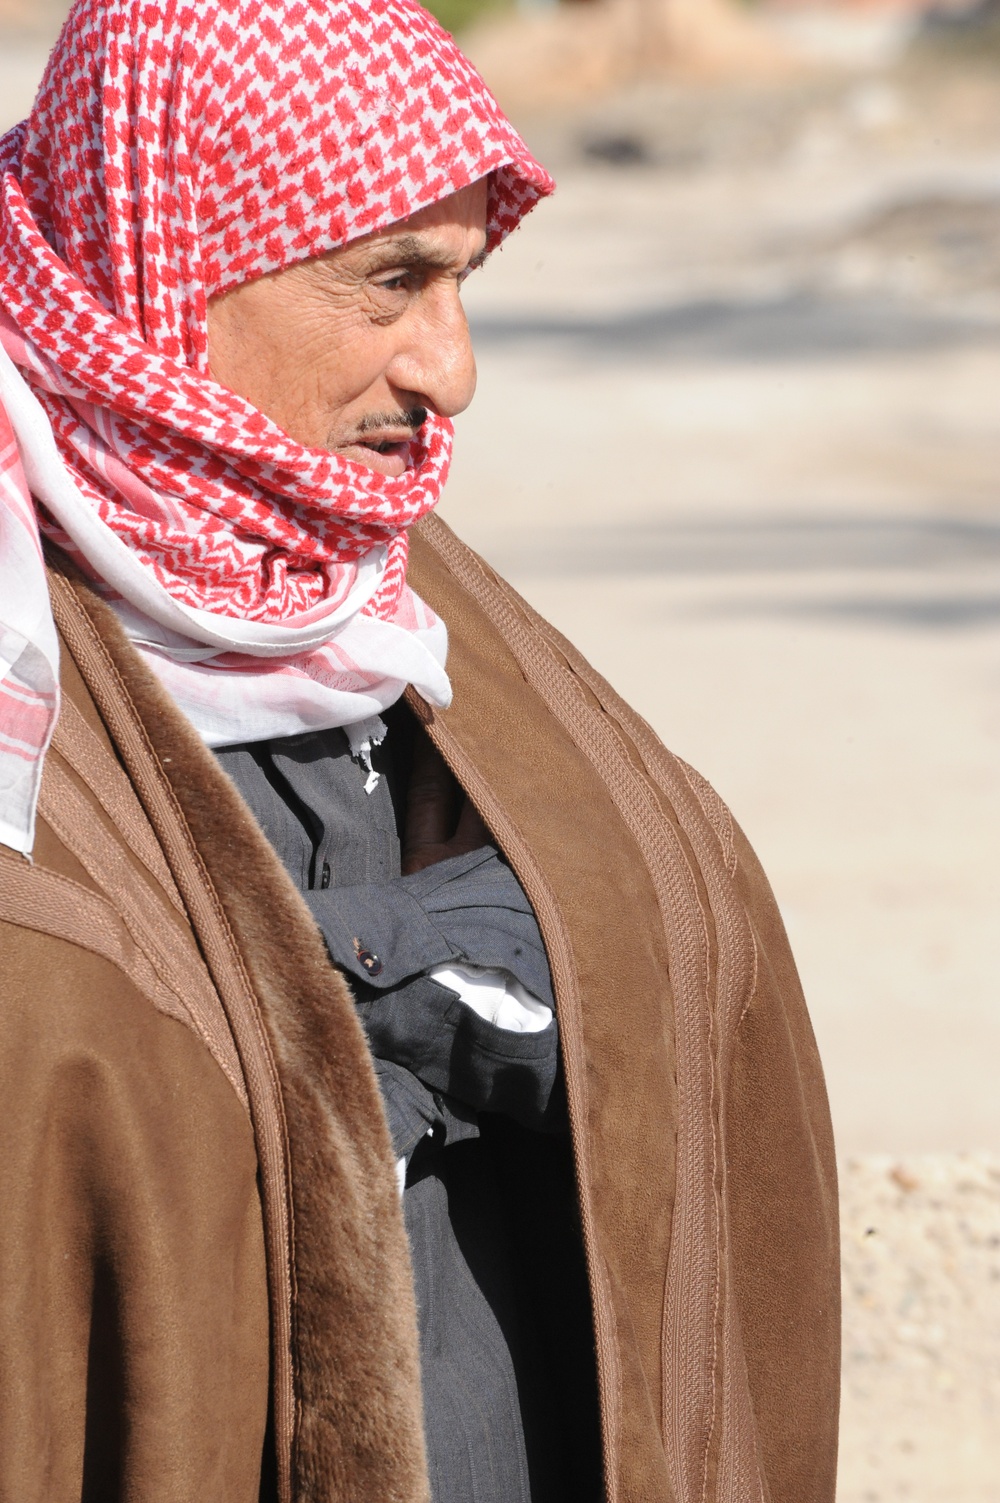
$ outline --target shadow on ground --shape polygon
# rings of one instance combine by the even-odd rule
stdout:
[[[499,567],[515,568],[518,573],[571,576],[608,573],[689,575],[860,570],[951,570],[1000,563],[1000,517],[866,516],[773,517],[654,523],[533,532],[530,541],[502,541],[490,550]]]
[[[544,344],[547,351],[571,353],[589,359],[650,356],[660,362],[695,358],[776,362],[786,359],[826,360],[840,356],[917,353],[1000,344],[1000,319],[918,306],[901,301],[826,297],[802,291],[764,301],[705,299],[674,306],[645,308],[609,317],[560,316],[474,316],[470,322],[477,345],[482,348],[509,348],[524,344]]]
[[[933,629],[971,628],[1000,622],[1000,589],[983,588],[982,570],[1000,565],[1000,520],[964,517],[871,516],[802,518],[779,517],[587,528],[533,535],[530,542],[508,538],[489,548],[492,563],[515,578],[655,577],[681,579],[782,576],[794,590],[797,578],[836,573],[858,575],[858,588],[809,594],[807,599],[788,598],[783,587],[742,600],[705,598],[694,608],[699,615],[780,616],[863,622],[876,626]],[[886,576],[899,575],[903,589],[885,588]],[[864,588],[865,575],[879,575],[876,588]],[[927,588],[914,587],[913,575],[922,576]],[[963,588],[961,574],[969,574],[969,589]]]
[[[953,630],[1000,624],[1000,592],[969,597],[963,595],[899,597],[886,595],[862,595],[849,597],[812,599],[807,601],[780,601],[725,603],[705,606],[699,614],[736,617],[780,617],[837,621],[852,624],[931,630]]]

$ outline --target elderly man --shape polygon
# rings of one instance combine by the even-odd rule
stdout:
[[[409,0],[206,0],[155,7],[138,0],[76,0],[29,119],[0,142],[0,1079],[0,1500],[336,1503],[831,1502],[835,1467],[838,1291],[835,1174],[822,1078],[793,965],[763,873],[719,800],[509,588],[430,515],[448,472],[452,417],[471,401],[476,380],[460,286],[552,186],[446,33]]]

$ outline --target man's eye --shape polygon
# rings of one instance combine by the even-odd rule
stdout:
[[[406,292],[412,290],[415,279],[412,271],[401,271],[379,278],[375,285],[379,291],[394,292]]]

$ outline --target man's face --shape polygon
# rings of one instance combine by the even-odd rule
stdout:
[[[460,293],[461,281],[485,254],[488,182],[484,179],[397,223],[330,253],[258,279],[211,300],[208,311],[209,368],[214,379],[254,405],[301,445],[334,451],[392,477],[405,472],[408,445],[424,420],[425,408],[452,417],[469,405],[476,387],[476,368]]]

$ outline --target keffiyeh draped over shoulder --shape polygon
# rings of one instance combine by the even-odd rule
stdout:
[[[109,595],[134,641],[211,745],[365,721],[413,683],[435,704],[448,702],[444,627],[406,586],[407,529],[437,503],[448,469],[452,432],[447,418],[429,415],[403,475],[390,479],[331,453],[304,447],[208,376],[206,308],[212,295],[380,229],[488,175],[491,249],[551,186],[472,68],[433,19],[410,0],[218,0],[160,5],[133,0],[77,0],[51,60],[32,113],[0,143],[0,842],[30,851],[40,766],[57,713],[57,646],[45,589],[39,530],[75,558]]]

